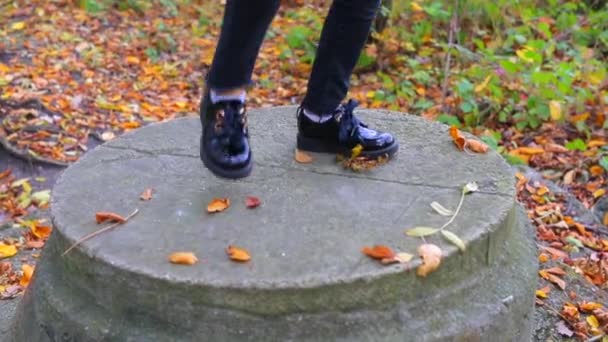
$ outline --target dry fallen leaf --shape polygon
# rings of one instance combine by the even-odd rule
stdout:
[[[242,248],[230,245],[226,248],[226,252],[231,260],[241,262],[245,262],[250,261],[251,257],[248,251]]]
[[[17,248],[13,245],[8,245],[1,243],[0,246],[0,259],[14,256],[17,252]]]
[[[440,264],[442,256],[442,250],[437,246],[433,244],[422,244],[418,249],[418,254],[422,257],[423,263],[418,267],[417,271],[417,275],[422,277],[426,277],[430,273],[437,269]]]
[[[565,290],[566,284],[564,280],[555,275],[550,273],[546,270],[540,270],[539,273],[541,277],[557,285],[561,290]]]
[[[294,158],[296,162],[305,164],[306,163],[311,163],[313,160],[312,156],[309,154],[305,152],[298,149],[296,149]]]
[[[140,196],[140,199],[144,201],[148,201],[152,199],[153,191],[152,187],[147,189],[145,189]]]
[[[225,210],[226,209],[230,206],[230,200],[227,198],[214,198],[208,205],[206,210],[210,213],[220,212]]]
[[[171,263],[185,265],[193,265],[198,262],[198,260],[196,256],[191,252],[175,252],[169,255],[169,260]]]
[[[31,226],[31,231],[33,235],[40,239],[45,239],[49,237],[53,229],[49,226],[44,226],[36,224],[35,224]]]
[[[450,135],[453,139],[455,145],[461,150],[469,150],[473,152],[482,153],[486,153],[488,150],[488,146],[484,143],[480,141],[473,139],[466,139],[462,134],[457,128],[456,126],[451,126],[449,130]]]
[[[467,139],[466,141],[465,148],[473,152],[480,153],[486,153],[488,150],[488,146],[484,143],[480,141],[472,139]]]
[[[395,254],[389,247],[381,245],[375,245],[375,246],[371,248],[369,247],[365,247],[360,251],[364,254],[374,259],[382,260],[383,259],[393,259],[395,256]]]
[[[593,311],[602,307],[602,304],[593,302],[585,302],[580,305],[579,306],[581,311],[584,312],[588,313],[593,312]]]
[[[599,326],[599,322],[597,318],[593,315],[591,315],[586,318],[587,323],[593,328],[596,328],[596,330]]]
[[[261,205],[261,201],[258,197],[252,196],[247,196],[245,199],[245,203],[246,207],[252,209],[257,207]]]
[[[458,130],[456,126],[451,126],[449,130],[450,136],[452,137],[455,144],[460,150],[464,150],[464,147],[466,143],[466,140],[459,130]]]
[[[19,284],[23,287],[27,287],[29,284],[34,271],[34,267],[31,267],[33,266],[27,264],[23,264],[22,267],[22,275],[19,281]]]
[[[121,222],[125,222],[126,220],[124,217],[118,214],[111,212],[97,212],[95,215],[96,221],[98,224],[106,221]]]
[[[565,252],[561,250],[552,247],[546,246],[542,246],[542,245],[538,247],[548,252],[552,255],[552,259],[563,259],[568,258],[568,254]]]

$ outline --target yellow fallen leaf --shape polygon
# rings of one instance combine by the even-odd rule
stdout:
[[[27,287],[29,284],[34,271],[34,267],[30,265],[26,264],[22,265],[22,275],[20,279],[19,284],[23,287]]]
[[[490,81],[492,76],[490,75],[488,75],[484,80],[484,81],[475,87],[474,91],[477,93],[478,93],[482,91],[486,88]]]
[[[16,22],[11,25],[11,29],[14,30],[23,30],[25,27],[25,22],[21,22],[23,21],[19,22]]]
[[[557,121],[561,119],[562,118],[562,114],[561,103],[558,101],[553,100],[549,102],[550,114],[551,118],[555,121]]]
[[[231,260],[241,262],[246,262],[250,260],[251,258],[249,252],[242,248],[230,245],[226,248],[226,252]]]
[[[547,298],[547,294],[541,289],[542,290],[536,290],[536,297],[543,299]]]
[[[430,273],[437,269],[440,264],[442,256],[442,250],[437,246],[433,244],[422,244],[418,249],[418,254],[422,257],[423,263],[417,268],[417,275],[421,277],[426,277]]]
[[[603,174],[604,172],[604,168],[598,165],[594,165],[589,168],[589,170],[592,176],[599,176]]]
[[[230,206],[230,200],[227,198],[214,198],[208,205],[206,210],[210,213],[220,212],[225,210],[226,209]]]
[[[423,12],[424,10],[417,2],[413,2],[412,1],[411,6],[412,11],[417,12]]]
[[[17,252],[17,248],[13,245],[0,244],[0,259],[6,258],[14,256]]]
[[[517,50],[516,51],[517,56],[522,60],[529,63],[534,62],[534,59],[531,58],[526,55],[526,52],[534,50],[529,47],[524,47],[524,48]]]
[[[169,255],[169,260],[171,263],[185,265],[193,265],[198,262],[198,260],[194,253],[190,252],[175,252]]]
[[[599,189],[593,192],[593,197],[597,199],[598,198],[604,196],[606,192],[606,190],[602,188],[603,189]]]
[[[357,144],[353,149],[352,147],[351,154],[351,158],[355,158],[359,156],[361,153],[363,149],[363,146],[361,144]]]
[[[294,158],[296,162],[305,164],[307,163],[311,163],[313,160],[312,156],[309,154],[305,152],[298,149],[296,149]]]
[[[586,318],[587,323],[593,328],[598,328],[599,326],[599,322],[595,315],[591,315]]]

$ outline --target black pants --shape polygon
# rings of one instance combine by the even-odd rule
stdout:
[[[334,0],[324,24],[315,60],[308,83],[307,92],[302,104],[304,108],[318,114],[331,113],[345,97],[349,86],[349,80],[370,31],[380,0]],[[209,87],[217,90],[237,88],[249,85],[256,58],[266,32],[279,7],[280,0],[228,0],[225,9],[221,34],[208,78]]]

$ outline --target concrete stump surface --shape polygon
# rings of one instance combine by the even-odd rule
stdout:
[[[398,158],[370,172],[356,173],[342,169],[333,156],[313,154],[313,164],[299,164],[293,160],[295,135],[295,107],[252,110],[249,118],[255,164],[252,176],[238,182],[218,179],[204,168],[198,157],[200,124],[196,117],[147,126],[96,148],[64,172],[53,190],[52,205],[54,232],[43,253],[33,281],[19,309],[13,329],[15,341],[284,341],[288,340],[399,341],[472,340],[517,341],[529,339],[531,331],[535,275],[534,254],[525,222],[514,201],[513,177],[507,164],[496,152],[471,156],[456,150],[445,126],[395,112],[360,110],[361,118],[375,127],[394,132],[401,146]],[[429,204],[434,200],[453,210],[459,202],[462,185],[472,181],[478,182],[481,191],[467,196],[460,214],[449,228],[468,243],[464,253],[438,235],[426,239],[442,248],[445,256],[439,269],[424,279],[415,275],[420,259],[401,265],[383,266],[360,253],[362,247],[382,244],[414,255],[422,240],[404,235],[405,229],[417,226],[439,227],[448,219],[433,212]],[[126,215],[138,207],[139,213],[126,224],[86,242],[63,258],[59,255],[77,239],[100,228],[94,221],[96,211],[110,211]],[[172,265],[166,259],[174,251],[193,251],[201,261],[193,266]],[[251,262],[243,264],[230,261],[224,251],[229,244],[243,247],[252,254]],[[229,197],[231,207],[222,213],[207,214],[206,204],[216,197]],[[244,201],[248,195],[259,197],[264,204],[256,209],[246,209]],[[138,197],[147,188],[154,188],[153,200],[144,202]]]

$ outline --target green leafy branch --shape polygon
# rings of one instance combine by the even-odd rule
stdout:
[[[449,220],[439,228],[421,226],[406,230],[405,234],[409,236],[422,238],[433,235],[440,232],[442,236],[455,245],[462,251],[466,251],[466,246],[463,240],[454,233],[446,229],[455,219],[460,212],[466,195],[478,191],[478,185],[474,182],[467,183],[462,189],[460,201],[455,211],[452,211],[446,208],[437,202],[432,202],[431,207],[439,214],[443,216],[450,216]]]

